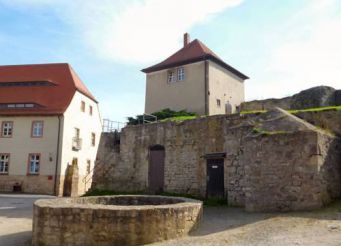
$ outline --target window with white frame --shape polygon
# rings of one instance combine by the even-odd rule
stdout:
[[[32,131],[31,136],[34,137],[42,137],[43,135],[43,121],[33,121],[32,124]]]
[[[40,166],[40,154],[29,154],[29,174],[39,174]]]
[[[177,81],[176,80],[175,71],[168,71],[168,79],[167,80],[169,83]]]
[[[10,155],[8,154],[0,154],[0,174],[8,174],[9,165],[9,161]]]
[[[177,80],[179,81],[183,81],[185,78],[185,72],[183,67],[181,67],[177,69]]]
[[[221,100],[220,99],[216,99],[217,105],[219,108],[221,105]]]
[[[13,131],[13,122],[7,121],[2,123],[1,136],[4,137],[12,137]]]

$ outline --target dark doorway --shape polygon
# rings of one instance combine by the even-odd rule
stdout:
[[[165,150],[163,146],[159,145],[155,145],[155,146],[150,147],[149,154],[149,164],[148,185],[149,189],[151,192],[158,193],[163,192],[164,184],[164,170]]]
[[[221,159],[207,159],[207,197],[225,198],[224,197],[224,159],[220,158]]]

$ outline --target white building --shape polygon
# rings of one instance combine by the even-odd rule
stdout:
[[[101,120],[97,101],[82,82],[69,64],[43,64],[39,65],[26,65],[0,66],[0,125],[1,129],[0,140],[0,191],[6,191],[21,190],[21,192],[62,195],[78,195],[84,193],[91,185],[91,178],[101,133]]]

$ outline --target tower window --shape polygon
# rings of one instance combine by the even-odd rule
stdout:
[[[181,67],[177,69],[177,77],[178,81],[183,81],[185,78],[185,72],[183,67]]]
[[[175,72],[173,71],[168,71],[168,79],[167,80],[169,83],[174,82],[176,81]]]

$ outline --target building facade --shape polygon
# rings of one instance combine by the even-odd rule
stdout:
[[[244,82],[248,77],[232,67],[219,58],[216,54],[204,45],[201,41],[197,40],[190,42],[188,34],[184,34],[184,47],[168,58],[160,63],[142,70],[146,75],[146,90],[145,113],[148,114],[167,108],[178,111],[184,109],[188,111],[203,115],[229,114],[238,111],[241,103],[244,102]]]
[[[91,186],[92,172],[97,152],[101,129],[101,121],[98,103],[73,70],[69,64],[42,64],[35,65],[0,66],[0,124],[1,128],[0,143],[0,191],[11,191],[15,190],[29,193],[52,194],[60,196],[78,195],[83,193]]]

